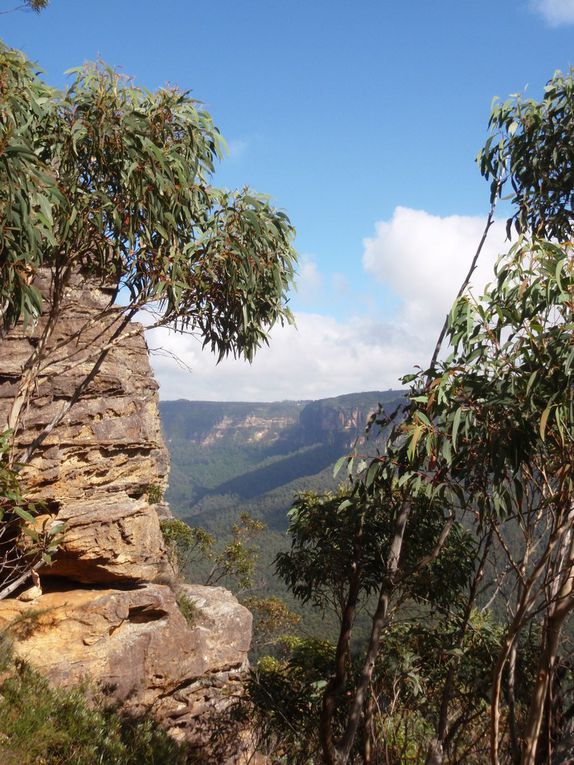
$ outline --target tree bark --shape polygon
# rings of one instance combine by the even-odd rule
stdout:
[[[539,661],[537,675],[524,736],[524,748],[521,765],[536,765],[536,755],[541,727],[547,698],[559,647],[561,632],[564,621],[574,606],[573,592],[574,586],[574,535],[570,528],[568,532],[569,540],[566,568],[556,598],[553,602],[546,626],[544,646]]]

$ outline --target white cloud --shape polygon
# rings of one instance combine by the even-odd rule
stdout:
[[[436,335],[468,270],[484,229],[484,218],[465,216],[435,216],[423,211],[397,207],[391,220],[376,223],[376,237],[364,239],[363,265],[366,271],[393,291],[403,301],[398,320],[408,334],[423,334],[432,337]],[[480,257],[472,282],[478,294],[492,277],[492,268],[497,255],[506,248],[503,223],[494,223]]]
[[[160,394],[163,399],[185,398],[195,400],[250,400],[315,399],[349,392],[399,387],[399,377],[411,371],[415,365],[428,363],[438,331],[472,259],[484,227],[484,219],[458,216],[440,217],[420,211],[398,207],[390,220],[377,223],[375,236],[364,241],[363,265],[371,281],[379,281],[399,299],[400,307],[391,321],[358,314],[346,322],[319,313],[299,312],[296,316],[297,326],[275,327],[271,334],[270,347],[261,348],[252,365],[228,358],[218,365],[197,339],[162,329],[148,332],[148,343],[151,348],[160,346],[178,357],[191,369],[191,373],[182,368],[171,355],[152,355],[152,362],[160,384]],[[503,223],[492,227],[475,283],[482,285],[490,279],[495,254],[505,249]],[[314,261],[308,258],[302,263],[300,289],[311,294],[321,288],[323,280]],[[342,275],[333,275],[334,281],[345,287]]]
[[[549,25],[554,26],[574,24],[574,0],[531,0],[530,4],[533,10],[541,14]]]
[[[148,344],[152,349],[160,346],[177,357],[192,369],[186,372],[172,356],[152,354],[152,363],[160,384],[161,399],[184,398],[198,400],[254,400],[315,399],[349,392],[397,387],[399,376],[409,369],[417,349],[412,347],[412,338],[405,337],[400,328],[359,316],[344,324],[329,316],[299,312],[296,316],[297,326],[276,327],[272,333],[270,346],[261,349],[252,364],[228,358],[216,365],[213,356],[201,350],[201,344],[193,337],[177,335],[164,329],[148,332]]]
[[[300,299],[304,303],[317,303],[319,299],[319,294],[322,290],[323,286],[323,278],[314,259],[308,256],[304,256],[298,267],[298,274],[296,284],[296,290]]]

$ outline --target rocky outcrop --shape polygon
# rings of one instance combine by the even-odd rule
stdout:
[[[160,498],[167,483],[168,460],[160,429],[156,383],[151,372],[142,326],[131,322],[115,339],[123,319],[122,312],[111,305],[112,291],[76,276],[63,298],[54,327],[46,334],[46,318],[34,326],[19,326],[0,342],[0,431],[22,403],[15,436],[17,455],[37,447],[22,472],[28,497],[42,502],[43,512],[33,523],[38,532],[63,522],[62,544],[51,565],[40,569],[43,593],[29,602],[11,598],[0,601],[0,630],[12,634],[15,654],[45,672],[54,682],[68,687],[84,680],[131,713],[152,715],[177,738],[208,751],[213,720],[223,713],[239,689],[251,635],[251,615],[224,589],[176,584],[165,550],[158,517],[170,512]],[[45,343],[28,396],[19,398],[34,352]],[[239,734],[235,753],[217,762],[240,762],[239,752],[245,749]],[[47,299],[50,294],[50,282],[43,273],[36,282]],[[188,622],[180,609],[181,597],[187,601]]]
[[[204,731],[209,729],[210,717],[221,712],[240,688],[241,673],[246,667],[251,631],[251,614],[225,589],[182,584],[177,597],[186,597],[193,608],[189,624],[179,610],[174,592],[166,585],[148,584],[135,589],[69,589],[46,593],[31,603],[14,600],[0,601],[0,630],[8,629],[14,634],[16,655],[41,669],[57,684],[68,686],[87,681],[133,714],[152,714],[177,738],[203,744]]]
[[[53,519],[64,524],[63,543],[51,566],[45,568],[42,573],[47,576],[64,576],[80,583],[104,583],[154,580],[169,575],[169,567],[164,555],[163,542],[155,509],[145,498],[133,499],[121,493],[115,496],[107,493],[100,497],[96,491],[92,497],[64,505]]]
[[[123,318],[119,310],[110,307],[113,290],[76,277],[65,294],[58,318],[42,353],[30,398],[26,399],[16,429],[17,454],[23,454],[38,437],[49,431],[22,473],[29,498],[43,502],[54,520],[66,522],[62,548],[53,566],[43,572],[45,576],[62,575],[84,582],[143,581],[164,576],[167,564],[157,514],[148,497],[158,498],[167,484],[168,458],[161,434],[158,412],[157,384],[152,376],[142,326],[132,323],[107,352],[91,381],[89,377]],[[19,326],[0,342],[0,423],[7,423],[26,367],[45,330],[46,317],[35,326]],[[46,273],[38,277],[38,285],[47,300],[51,290]],[[67,413],[54,429],[50,429],[63,410]],[[70,406],[80,387],[86,386],[77,401]]]

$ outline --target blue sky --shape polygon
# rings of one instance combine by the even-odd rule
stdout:
[[[231,152],[217,173],[217,183],[231,188],[247,184],[270,195],[290,216],[298,231],[296,245],[301,255],[299,288],[291,300],[298,319],[298,331],[276,329],[271,344],[252,365],[228,361],[216,367],[191,339],[156,334],[149,343],[178,353],[194,372],[186,373],[170,358],[159,355],[154,360],[163,398],[242,399],[313,398],[358,390],[397,387],[399,375],[427,361],[434,336],[472,252],[488,202],[488,190],[473,161],[484,139],[491,98],[525,90],[537,97],[551,74],[574,63],[574,0],[413,0],[405,4],[380,0],[222,0],[213,4],[176,0],[128,2],[124,0],[53,0],[41,15],[20,12],[0,15],[1,38],[8,44],[21,49],[44,69],[49,83],[63,86],[65,69],[98,57],[132,75],[137,83],[154,89],[168,82],[189,89],[205,103],[228,142]],[[500,230],[495,230],[480,278],[487,280],[490,261],[504,245]],[[0,0],[2,10],[18,4]]]

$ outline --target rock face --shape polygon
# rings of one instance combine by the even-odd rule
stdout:
[[[141,324],[129,325],[124,338],[111,347],[91,381],[88,376],[121,321],[121,315],[109,306],[113,291],[76,278],[66,294],[57,321],[47,341],[33,393],[23,408],[15,437],[20,454],[64,411],[69,408],[62,420],[49,432],[23,472],[29,498],[45,502],[54,519],[66,521],[63,548],[54,565],[43,574],[71,577],[80,582],[143,581],[165,574],[167,564],[156,511],[147,496],[162,494],[167,483],[168,459],[159,424],[157,386],[151,371]],[[45,329],[46,318],[33,328],[20,326],[0,342],[0,430],[8,422],[24,370]],[[47,276],[40,276],[38,286],[45,295],[51,293]],[[77,402],[70,405],[81,386],[86,385]]]
[[[76,589],[46,593],[31,603],[9,600],[0,601],[0,629],[11,628],[16,639],[15,652],[19,657],[40,668],[57,684],[69,686],[88,679],[132,714],[152,714],[178,739],[187,739],[197,745],[206,745],[203,732],[209,728],[209,717],[225,708],[231,695],[240,691],[241,672],[246,667],[251,631],[251,614],[225,589],[182,584],[179,597],[184,595],[194,606],[190,625],[182,615],[171,587],[149,583],[136,589]]]
[[[151,714],[178,738],[195,747],[207,747],[210,721],[224,710],[240,686],[241,672],[245,669],[251,633],[251,615],[224,589],[174,584],[157,517],[167,512],[160,498],[167,483],[168,460],[160,429],[156,383],[151,372],[141,324],[127,324],[119,341],[113,340],[122,320],[121,312],[110,307],[111,290],[76,278],[67,291],[54,326],[46,333],[46,318],[33,328],[20,326],[0,341],[0,430],[4,430],[23,400],[15,437],[17,453],[24,454],[35,441],[38,447],[23,471],[28,497],[42,501],[47,511],[34,522],[37,529],[64,522],[63,542],[53,564],[40,570],[44,593],[30,603],[11,598],[0,601],[0,628],[13,634],[15,654],[47,673],[54,682],[67,686],[86,680],[130,712]],[[45,343],[29,397],[19,399],[33,355]],[[177,603],[184,596],[192,608],[192,618],[188,624]],[[45,297],[50,295],[50,285],[45,274],[37,282]],[[235,755],[219,762],[240,762]]]

